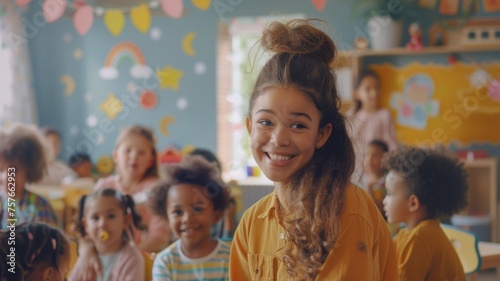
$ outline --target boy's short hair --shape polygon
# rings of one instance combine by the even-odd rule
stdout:
[[[395,151],[388,153],[384,158],[383,162],[385,167],[390,171],[394,171],[402,176],[408,189],[409,195],[414,194],[417,196],[421,204],[426,207],[428,214],[431,218],[436,218],[442,216],[450,216],[467,206],[467,197],[468,185],[466,180],[467,174],[462,164],[458,159],[443,148],[423,149],[412,147],[403,147]]]
[[[55,135],[59,137],[59,139],[61,139],[61,135],[59,131],[55,128],[50,126],[43,126],[45,127],[41,127],[40,130],[44,136],[53,135]]]
[[[0,130],[0,159],[6,162],[11,162],[12,164],[19,165],[25,170],[27,183],[33,183],[41,180],[47,167],[45,148],[42,138],[36,129],[25,125],[15,124]]]
[[[373,139],[369,144],[380,148],[383,152],[388,152],[389,150],[388,145],[384,141],[377,139]]]
[[[86,153],[84,153],[76,152],[69,157],[68,161],[68,165],[73,168],[76,167],[82,163],[87,161],[92,162],[90,156]]]
[[[180,184],[190,184],[202,186],[204,189],[203,193],[208,198],[212,200],[214,206],[214,210],[219,210],[223,211],[227,206],[229,195],[229,191],[225,184],[219,176],[219,172],[215,163],[210,163],[200,155],[187,155],[180,163],[170,164],[165,166],[166,181],[153,189],[150,193],[150,199],[152,203],[152,208],[155,213],[167,219],[167,200],[169,189],[173,186]]]

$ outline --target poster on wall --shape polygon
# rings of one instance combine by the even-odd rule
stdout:
[[[390,109],[396,122],[396,127],[398,140],[407,145],[415,145],[438,144],[447,145],[453,143],[468,145],[472,143],[484,143],[493,144],[500,143],[500,135],[497,130],[492,130],[492,124],[497,124],[500,119],[500,63],[491,63],[482,65],[458,63],[452,65],[424,64],[415,62],[399,68],[389,64],[374,65],[370,67],[379,74],[382,81],[382,88],[381,105]]]
[[[438,114],[439,106],[439,102],[433,99],[434,91],[434,83],[430,77],[424,74],[415,74],[406,80],[404,84],[403,93],[397,93],[392,95],[391,100],[391,106],[398,111],[397,120],[398,123],[405,126],[422,130],[427,127],[427,121],[429,117],[433,117]]]

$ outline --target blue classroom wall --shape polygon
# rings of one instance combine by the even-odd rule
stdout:
[[[350,6],[345,3],[329,3],[321,14],[308,1],[297,1],[291,6],[289,1],[218,1],[213,1],[210,9],[203,11],[193,6],[190,1],[184,1],[185,11],[181,19],[168,18],[160,9],[153,12],[150,31],[154,28],[161,29],[161,40],[154,41],[149,33],[143,34],[133,26],[127,13],[123,31],[116,38],[107,30],[102,17],[95,16],[93,25],[87,34],[80,36],[73,25],[71,13],[53,23],[34,26],[29,45],[31,54],[40,125],[54,126],[62,132],[63,144],[60,158],[65,158],[75,151],[89,151],[94,161],[102,156],[111,154],[117,134],[122,127],[133,124],[145,125],[154,129],[160,151],[172,144],[181,147],[189,144],[216,150],[216,52],[218,23],[235,17],[248,16],[299,14],[309,17],[322,18],[332,25],[331,33],[337,42],[345,42],[338,45],[348,49],[354,37],[354,33],[340,31],[350,29],[356,19],[343,12]],[[131,62],[119,63],[119,77],[115,80],[104,80],[99,77],[99,71],[103,66],[110,50],[117,44],[126,41],[133,42],[141,49],[147,65],[156,70],[171,66],[184,72],[178,90],[162,89],[157,86],[150,87],[155,81],[144,81],[132,78],[128,72]],[[155,92],[158,99],[158,105],[153,110],[146,110],[134,103],[130,106],[124,101],[132,97],[126,86],[132,82]],[[100,106],[112,92],[129,109],[129,115],[126,108],[110,123]],[[193,58],[183,52],[181,43],[183,38],[189,32],[197,32],[193,44],[196,54]],[[31,4],[30,12],[24,17],[28,27],[35,22],[40,13],[41,1],[36,1]],[[162,135],[159,121],[167,115],[175,117],[175,122],[168,126],[169,136]],[[67,85],[60,80],[63,75],[71,76],[76,87],[71,95],[64,95]],[[203,63],[207,71],[202,75],[196,74],[194,68],[197,63]],[[178,109],[177,103],[181,97],[188,101],[186,110]],[[87,121],[88,116],[95,116],[97,126],[91,127]],[[82,58],[77,60],[74,56],[74,51],[81,51]]]
[[[163,14],[160,9],[154,11],[150,31],[155,28],[161,30],[161,39],[154,41],[149,33],[143,34],[133,26],[127,13],[125,17],[125,25],[121,34],[115,38],[106,28],[102,17],[96,16],[92,27],[86,35],[80,36],[73,26],[72,15],[68,13],[56,22],[38,27],[29,40],[35,82],[40,125],[50,125],[59,129],[63,137],[62,159],[75,151],[87,150],[95,161],[102,156],[111,154],[117,134],[122,127],[133,124],[147,125],[154,129],[160,151],[172,144],[182,147],[189,144],[210,149],[216,151],[216,60],[218,23],[235,17],[297,14],[326,20],[331,27],[330,33],[340,49],[351,49],[355,37],[367,34],[366,21],[352,16],[350,1],[328,1],[323,12],[318,12],[310,1],[270,0],[243,0],[237,1],[215,0],[207,11],[203,11],[193,6],[192,1],[184,1],[185,13],[181,19],[172,19]],[[103,80],[98,75],[111,49],[120,42],[133,42],[141,49],[147,65],[156,70],[171,66],[184,72],[178,90],[160,88],[155,81],[135,79],[128,73],[132,64],[129,60],[119,63],[119,77],[115,80]],[[135,102],[125,102],[131,98],[128,85],[132,82],[155,92],[158,99],[157,106],[151,110],[144,109]],[[446,56],[429,55],[393,58],[384,57],[367,60],[367,64],[389,61],[400,66],[416,60],[446,63]],[[125,109],[110,122],[100,106],[108,97],[111,92],[123,102]],[[181,41],[188,32],[197,32],[193,44],[196,54],[193,58],[182,51]],[[32,1],[30,12],[24,17],[27,22],[35,23],[42,1]],[[166,116],[172,116],[176,120],[168,126],[169,133],[167,137],[161,133],[160,120]],[[67,86],[60,80],[63,75],[71,77],[75,84],[75,91],[69,95],[64,94]],[[487,149],[492,155],[500,156],[500,145],[477,145],[471,146]],[[498,52],[477,54],[484,62],[499,58]],[[197,74],[194,69],[197,63],[205,64],[207,72],[201,75]],[[184,110],[176,106],[180,98],[187,99],[188,105]],[[87,118],[93,116],[95,126],[89,126]],[[80,50],[82,59],[75,59],[74,52]]]

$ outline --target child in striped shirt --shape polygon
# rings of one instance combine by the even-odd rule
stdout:
[[[167,182],[155,188],[151,194],[154,205],[155,213],[168,219],[171,229],[179,239],[156,256],[153,267],[153,281],[164,281],[168,280],[185,281],[205,280],[216,281],[224,281],[229,280],[229,260],[230,246],[218,239],[211,237],[211,227],[220,220],[227,204],[229,192],[219,175],[215,164],[211,164],[200,156],[188,156],[181,163],[173,165],[167,167]]]

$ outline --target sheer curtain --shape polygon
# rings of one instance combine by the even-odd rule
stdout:
[[[28,47],[28,41],[23,35],[23,26],[22,19],[25,9],[12,5],[7,4],[9,1],[0,1],[0,127],[13,122],[19,122],[31,124],[37,124],[37,117],[36,102],[33,85],[31,64]]]

